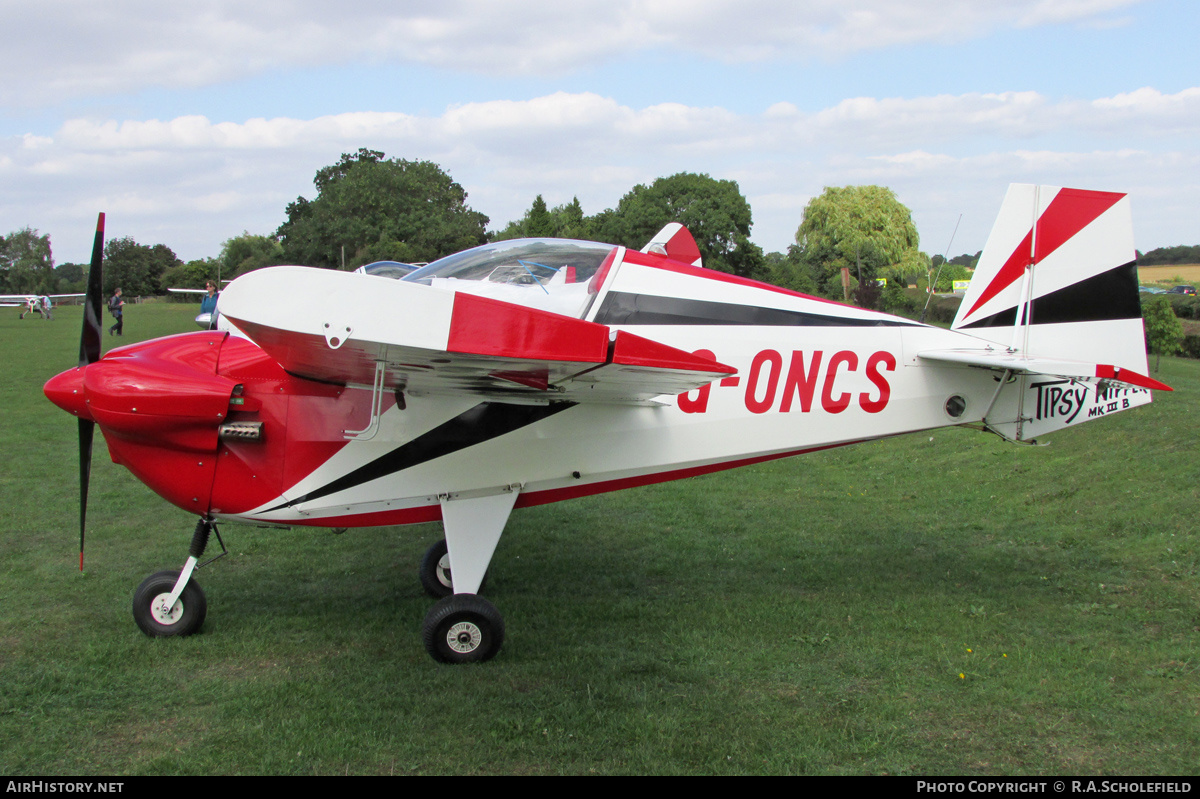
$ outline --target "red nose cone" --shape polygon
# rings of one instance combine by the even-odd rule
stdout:
[[[83,419],[93,419],[88,411],[84,388],[84,371],[86,367],[77,367],[61,373],[45,383],[44,392],[49,400],[62,409]]]

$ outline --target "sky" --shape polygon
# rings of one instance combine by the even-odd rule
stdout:
[[[217,256],[224,241],[242,233],[273,234],[298,195],[313,199],[315,171],[364,146],[397,158],[434,161],[466,189],[469,204],[497,230],[523,215],[539,193],[552,208],[578,197],[587,215],[614,207],[632,187],[683,171],[736,181],[753,209],[752,239],[767,252],[787,250],[809,201],[827,186],[887,185],[913,213],[925,253],[954,255],[981,250],[1009,182],[1129,192],[1139,250],[1200,242],[1200,4],[1190,0],[476,0],[342,2],[290,1],[0,0],[5,32],[0,69],[0,236],[27,227],[49,234],[56,263],[88,261],[97,211],[107,212],[107,235],[171,247],[182,260]]]

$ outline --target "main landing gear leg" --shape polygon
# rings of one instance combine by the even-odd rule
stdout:
[[[504,625],[502,617],[492,604],[477,594],[519,492],[515,486],[502,493],[483,497],[463,498],[442,497],[441,506],[450,571],[453,575],[453,594],[445,597],[431,608],[423,623],[423,638],[427,651],[436,661],[454,664],[480,662],[490,659],[499,651],[504,639]]]
[[[191,577],[204,553],[211,532],[215,532],[222,546],[221,556],[225,554],[224,544],[214,522],[203,518],[198,521],[193,535],[188,558],[182,570],[157,572],[141,583],[135,592],[133,603],[133,613],[136,624],[146,635],[154,637],[188,636],[199,630],[206,616],[207,608],[206,598],[202,589]]]

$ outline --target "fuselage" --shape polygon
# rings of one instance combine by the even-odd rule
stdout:
[[[200,515],[289,525],[368,526],[440,519],[440,499],[518,490],[520,507],[670,480],[864,440],[981,420],[998,384],[990,371],[922,363],[916,352],[980,343],[969,336],[615,248],[617,255],[581,305],[580,318],[732,366],[736,373],[690,391],[640,403],[573,401],[548,390],[498,397],[417,383],[403,390],[377,392],[364,382],[342,385],[290,375],[274,356],[235,330],[186,334],[113,350],[99,363],[55,377],[45,391],[57,404],[101,425],[112,457],[172,503]],[[446,288],[340,274],[338,280],[376,281],[368,289],[444,293]],[[555,300],[536,283],[524,288],[535,302]],[[370,435],[354,435],[372,426],[372,399],[380,400],[377,424]],[[504,301],[520,300],[519,289],[505,285]]]

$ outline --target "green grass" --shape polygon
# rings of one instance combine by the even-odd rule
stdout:
[[[501,655],[483,666],[451,668],[433,664],[420,643],[421,621],[430,605],[415,577],[420,554],[441,534],[436,525],[329,532],[223,526],[231,554],[198,574],[210,601],[202,634],[181,640],[148,640],[132,625],[132,590],[149,572],[181,565],[195,519],[161,501],[108,458],[99,439],[94,463],[86,574],[77,572],[76,425],[41,396],[41,384],[76,360],[80,310],[63,308],[52,323],[0,315],[5,371],[0,439],[9,458],[0,473],[0,774],[863,774],[1193,774],[1200,759],[1200,621],[1196,533],[1198,469],[1196,417],[1200,362],[1164,358],[1159,378],[1179,389],[1149,406],[1051,436],[1047,447],[1017,447],[985,435],[958,429],[882,441],[690,480],[520,511],[513,515],[491,569],[487,594],[505,616],[509,635]],[[192,329],[193,306],[135,305],[127,315],[125,341]]]

